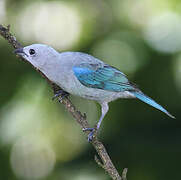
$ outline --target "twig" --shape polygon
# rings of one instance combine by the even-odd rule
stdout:
[[[127,180],[127,177],[126,177],[128,170],[128,168],[124,168],[122,174],[122,180]]]
[[[91,143],[97,152],[102,162],[101,164],[100,160],[96,157],[98,156],[95,156],[95,160],[97,164],[105,170],[110,177],[114,180],[126,180],[126,177],[127,169],[124,169],[121,177],[113,164],[103,144],[98,140],[97,136],[96,136]],[[68,98],[64,98],[61,102],[65,107],[67,110],[74,118],[81,127],[82,128],[88,128],[90,127],[87,120],[86,119],[86,115],[77,110],[76,108]],[[9,44],[15,48],[15,49],[18,48],[23,47],[10,32],[10,25],[9,25],[6,27],[0,25],[0,35],[9,42]],[[60,87],[50,81],[44,74],[34,67],[33,68],[35,69],[45,78],[52,87],[55,94],[58,90],[62,89]],[[86,134],[87,136],[87,132],[83,132]],[[20,59],[24,60],[23,58]]]

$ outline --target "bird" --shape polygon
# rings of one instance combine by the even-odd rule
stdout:
[[[101,106],[101,116],[98,122],[94,128],[84,128],[83,131],[89,131],[88,137],[88,141],[91,142],[94,137],[94,133],[98,131],[100,127],[102,121],[107,113],[109,109],[108,103],[115,100],[119,98],[136,98],[163,112],[171,118],[176,118],[172,115],[164,108],[151,98],[146,95],[134,84],[130,82],[125,74],[118,69],[110,65],[105,63],[97,58],[91,55],[85,53],[79,52],[59,52],[50,46],[45,44],[34,44],[16,49],[14,51],[15,54],[20,56],[24,59],[30,63],[37,69],[43,73],[46,77],[54,83],[61,87],[63,90],[56,94],[55,96],[70,94],[91,100],[97,101]]]

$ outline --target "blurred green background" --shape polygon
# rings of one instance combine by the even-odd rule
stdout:
[[[180,108],[181,94],[181,1],[177,0],[69,0],[62,1],[16,0],[0,0],[0,23],[11,26],[11,31],[24,46],[34,43],[45,43],[52,46],[59,51],[80,51],[89,53],[120,69],[148,95],[157,101],[176,117],[176,120],[171,119],[161,112],[137,100],[120,100],[110,103],[110,110],[103,122],[99,136],[105,145],[113,161],[120,173],[125,166],[129,169],[128,180],[160,180],[181,179],[181,124],[180,120],[181,114]],[[53,94],[51,89],[44,79],[27,63],[19,61],[12,52],[13,48],[0,36],[0,162],[0,179],[13,180],[17,179],[70,180],[108,180],[109,178],[104,172],[94,161],[95,152],[81,131],[80,127],[66,111],[64,107],[58,103],[51,100]],[[94,102],[71,96],[73,103],[83,112],[87,113],[88,119],[92,126],[96,123],[100,115],[100,107]]]

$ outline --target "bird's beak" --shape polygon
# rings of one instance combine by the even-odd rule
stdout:
[[[19,49],[15,49],[13,52],[18,55],[23,56],[24,55],[28,56],[23,50],[23,48],[17,48]]]
[[[20,48],[16,49],[13,51],[14,53],[19,55],[24,54],[23,49],[24,48]]]

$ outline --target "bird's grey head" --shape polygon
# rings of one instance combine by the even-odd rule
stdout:
[[[52,61],[54,61],[58,55],[59,53],[51,47],[47,45],[41,44],[33,44],[28,46],[27,46],[23,48],[16,49],[14,52],[16,54],[20,56],[21,56],[28,61],[35,67],[41,70],[42,69],[51,64],[52,64]]]

